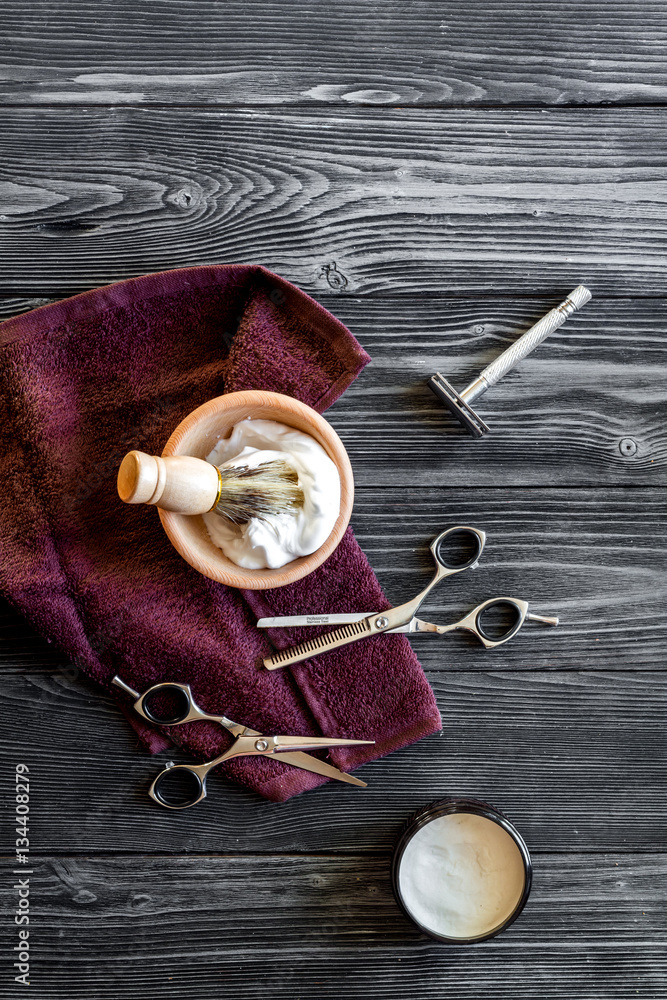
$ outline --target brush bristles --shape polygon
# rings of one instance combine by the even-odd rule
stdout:
[[[221,480],[220,496],[214,509],[216,513],[237,525],[247,524],[253,517],[265,521],[267,517],[288,513],[295,514],[304,504],[304,494],[298,483],[298,475],[285,461],[277,459],[263,463],[253,469],[246,466],[234,466],[219,469]]]

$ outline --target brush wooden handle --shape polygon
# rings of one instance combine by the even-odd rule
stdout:
[[[218,493],[218,473],[214,466],[201,459],[182,455],[162,457],[154,456],[134,450],[126,455],[120,466],[117,483],[119,496],[126,503],[143,503],[157,505],[164,510],[191,515],[204,513],[211,510],[216,501]]]

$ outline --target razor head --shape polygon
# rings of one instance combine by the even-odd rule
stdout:
[[[440,373],[436,373],[428,380],[428,386],[440,400],[469,432],[474,438],[479,438],[489,431],[489,427],[483,420]]]

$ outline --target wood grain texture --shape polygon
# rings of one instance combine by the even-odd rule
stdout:
[[[0,292],[27,295],[78,290],[150,271],[199,263],[260,262],[309,291],[451,293],[491,291],[561,295],[583,281],[597,295],[664,294],[667,218],[664,166],[667,144],[664,112],[660,110],[510,111],[329,110],[324,113],[115,108],[94,110],[5,109],[0,146],[0,250],[5,258]]]
[[[276,807],[218,775],[211,777],[207,802],[176,815],[150,802],[147,787],[167,760],[193,760],[176,749],[152,758],[139,742],[113,701],[82,680],[61,674],[7,675],[2,682],[6,713],[0,739],[5,759],[30,767],[35,819],[34,851],[49,853],[197,851],[207,853],[372,851],[391,847],[407,817],[424,804],[447,795],[467,795],[491,802],[514,820],[534,850],[664,850],[667,810],[664,795],[656,794],[667,778],[664,733],[667,720],[667,679],[663,672],[515,672],[495,666],[482,673],[440,671],[430,675],[444,724],[443,732],[359,769],[366,790],[331,784]],[[2,843],[11,843],[8,814],[2,818]]]
[[[31,297],[17,296],[0,296],[0,321],[4,321],[13,317],[48,304],[58,300],[59,299],[47,296],[35,296]]]
[[[589,4],[581,2],[448,0],[439,4],[349,1],[334,4],[270,2],[212,4],[197,0],[168,5],[149,0],[138,6],[130,0],[99,0],[94,6],[77,0],[43,1],[7,6],[0,20],[0,36],[10,39],[4,51],[0,101],[18,103],[95,103],[244,104],[376,105],[527,104],[662,102],[667,95],[667,18],[663,5],[653,2]]]
[[[562,620],[556,630],[528,624],[513,641],[490,654],[465,636],[413,638],[443,714],[444,732],[364,768],[365,790],[330,785],[277,807],[215,775],[203,806],[175,815],[150,803],[145,790],[167,756],[149,757],[114,704],[4,603],[0,603],[0,746],[6,760],[31,766],[31,990],[41,1000],[270,996],[282,1000],[443,1000],[597,1000],[667,997],[664,883],[666,868],[667,585],[665,581],[667,361],[665,344],[667,13],[663,4],[503,0],[271,2],[39,0],[0,8],[0,255],[0,319],[85,289],[151,271],[199,263],[259,262],[299,284],[347,323],[374,361],[327,415],[349,449],[358,486],[352,524],[391,601],[412,597],[431,575],[427,541],[449,523],[485,527],[489,539],[480,566],[437,589],[424,617],[449,621],[491,594],[514,593]],[[482,946],[451,948],[431,943],[404,920],[389,891],[389,850],[409,813],[444,794],[471,794],[498,805],[518,824],[533,854],[536,881],[526,912],[508,932]],[[459,388],[580,281],[592,288],[594,301],[477,404],[492,434],[474,443],[453,422],[424,385],[437,369]],[[9,956],[14,943],[13,834],[5,808],[0,812],[1,906]],[[22,993],[3,967],[2,998]]]
[[[389,858],[332,857],[62,858],[40,858],[31,877],[31,904],[35,923],[32,989],[41,997],[190,998],[195,987],[198,996],[219,998],[223,981],[225,995],[259,995],[271,982],[271,995],[285,1000],[377,996],[440,998],[449,995],[476,1000],[481,996],[543,998],[658,997],[666,996],[664,948],[665,900],[660,888],[666,873],[664,859],[640,853],[573,857],[556,853],[535,856],[535,884],[526,909],[510,929],[497,938],[474,947],[440,946],[418,932],[399,910],[391,893]],[[12,913],[16,901],[5,878],[0,895],[5,913]]]
[[[348,448],[358,485],[453,486],[626,484],[667,484],[667,344],[663,332],[667,314],[664,300],[595,299],[474,404],[492,431],[475,442],[428,389],[427,379],[439,370],[460,390],[556,303],[559,297],[512,301],[497,299],[455,300],[411,297],[325,301],[356,335],[373,361],[327,414]]]
[[[371,356],[373,361],[325,416],[342,437],[353,462],[357,486],[403,486],[590,485],[667,485],[667,343],[663,331],[667,322],[667,306],[664,299],[595,299],[475,405],[491,427],[491,434],[474,442],[428,389],[427,378],[438,369],[460,389],[560,299],[556,297],[455,299],[443,296],[350,297],[329,295],[317,299],[344,321]],[[49,299],[0,298],[0,318],[10,318]]]

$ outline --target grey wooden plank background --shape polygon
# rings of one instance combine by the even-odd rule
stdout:
[[[93,4],[76,0],[37,0],[29,5],[0,5],[0,36],[6,37],[0,97],[10,103],[74,103],[269,104],[409,105],[664,102],[667,92],[667,22],[663,4],[654,2],[597,4],[541,0],[456,0],[444,3],[347,0],[335,3],[253,0],[213,5],[202,0],[174,4],[101,0]]]
[[[362,857],[187,858],[39,859],[32,877],[41,897],[42,943],[38,957],[54,970],[45,997],[190,996],[219,997],[222,979],[225,993],[245,994],[248,990],[248,968],[261,960],[276,970],[270,995],[287,999],[379,994],[405,996],[417,988],[423,997],[440,997],[443,978],[461,982],[456,996],[475,999],[483,995],[538,998],[595,995],[627,997],[630,982],[635,996],[661,990],[665,969],[663,934],[664,897],[658,888],[665,876],[664,862],[653,854],[579,856],[555,854],[540,856],[541,875],[530,901],[533,919],[521,921],[483,949],[444,949],[424,942],[396,908],[391,895],[387,860]],[[114,927],[114,951],[91,963],[90,952],[97,948],[100,927]],[[564,922],[583,943],[574,950],[561,942]],[[546,975],[543,982],[531,981],[526,968],[539,963]],[[198,968],[191,967],[190,942],[197,940]],[[600,982],[609,983],[600,995]]]
[[[315,294],[342,285],[344,293],[533,293],[538,289],[568,291],[583,281],[598,295],[663,295],[665,266],[667,136],[662,108],[568,110],[324,109],[317,111],[124,108],[4,109],[0,182],[5,208],[0,214],[0,251],[5,255],[0,292],[70,292],[153,270],[195,264],[258,261]]]
[[[449,523],[473,523],[489,532],[483,562],[432,597],[430,617],[443,622],[489,595],[510,590],[562,618],[557,630],[532,627],[491,655],[463,636],[413,639],[443,713],[444,732],[364,769],[368,790],[327,787],[277,807],[218,777],[204,806],[176,817],[149,805],[144,789],[165,758],[146,755],[115,706],[7,605],[0,604],[3,757],[32,767],[33,997],[149,998],[268,993],[279,998],[482,997],[665,998],[665,832],[667,585],[665,581],[667,362],[665,319],[666,9],[660,3],[466,2],[235,3],[39,0],[17,6],[0,2],[0,255],[0,319],[91,287],[157,269],[203,263],[260,262],[309,291],[348,325],[374,361],[328,414],[350,452],[358,488],[352,526],[393,603],[414,595],[430,573],[427,541]],[[441,948],[415,932],[391,900],[389,851],[408,813],[431,799],[453,792],[486,798],[513,817],[534,853],[535,888],[523,917],[500,938],[472,948]],[[436,369],[461,386],[581,280],[592,288],[594,300],[479,404],[493,434],[479,443],[465,437],[424,385]],[[0,996],[12,996],[12,877],[0,886],[3,932]],[[0,816],[0,852],[9,871],[14,834]]]

